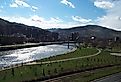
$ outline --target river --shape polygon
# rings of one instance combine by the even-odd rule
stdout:
[[[28,48],[19,49],[15,50],[3,51],[0,52],[0,68],[3,67],[5,67],[15,64],[23,63],[36,60],[46,58],[51,56],[55,56],[57,55],[66,53],[71,51],[73,48],[71,45],[69,49],[68,49],[67,45],[47,45],[45,46],[34,47]]]

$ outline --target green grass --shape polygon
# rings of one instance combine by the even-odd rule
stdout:
[[[121,66],[116,66],[112,67],[109,67],[95,70],[83,72],[71,75],[71,76],[64,77],[58,80],[58,81],[56,79],[56,82],[85,82],[89,82],[102,77],[113,74],[119,72],[121,72]],[[54,82],[54,81],[53,80],[53,82]]]
[[[111,51],[114,52],[120,52],[121,54],[121,47],[113,47]]]
[[[64,59],[73,58],[85,56],[94,54],[98,52],[98,50],[94,48],[83,48],[79,49],[79,48],[75,51],[70,53],[64,54],[59,55],[47,58],[40,60],[43,61],[50,61]]]
[[[17,82],[21,81],[34,79],[41,78],[47,76],[58,75],[63,73],[68,72],[74,71],[87,69],[97,67],[105,66],[110,65],[121,64],[121,57],[111,56],[109,52],[102,50],[102,52],[98,55],[93,57],[81,59],[73,60],[71,61],[59,62],[47,64],[32,65],[28,66],[23,66],[16,68],[14,68],[14,73],[13,75],[12,69],[5,70],[0,72],[0,82]],[[62,58],[60,55],[56,57],[52,58],[48,58],[51,60],[54,60],[56,58],[58,59],[72,57],[78,57],[87,55],[91,55],[97,52],[97,50],[93,48],[89,49],[91,48],[84,48],[80,50],[78,48],[76,51],[65,56],[66,55],[62,55]],[[91,77],[90,78],[95,79],[96,74],[93,78],[93,76]],[[103,75],[108,74],[106,73],[108,72],[103,72],[105,73]],[[83,82],[83,80],[84,79],[86,78],[83,78],[81,81]],[[99,75],[100,78],[102,75]],[[109,73],[113,73],[111,72],[109,71]],[[86,82],[85,79],[84,81],[84,82]],[[91,79],[87,79],[89,80]],[[72,56],[73,55],[75,56]]]

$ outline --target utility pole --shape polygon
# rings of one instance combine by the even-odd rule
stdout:
[[[67,36],[68,42],[68,50],[69,48],[69,36]]]

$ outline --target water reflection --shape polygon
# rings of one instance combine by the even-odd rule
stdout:
[[[60,54],[62,54],[68,52],[72,49],[72,45],[69,50],[67,47],[68,46],[62,45],[46,45],[48,46],[43,46],[28,48],[13,50],[8,51],[4,51],[0,52],[0,67],[4,67],[9,66],[13,64],[19,64],[17,63],[27,62],[40,59],[48,57],[53,56]]]

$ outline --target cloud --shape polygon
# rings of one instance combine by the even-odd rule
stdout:
[[[72,19],[77,22],[84,23],[88,23],[92,21],[91,19],[85,19],[81,17],[77,16],[72,16]]]
[[[10,7],[30,7],[30,5],[23,0],[15,0],[14,2],[10,4]]]
[[[107,16],[104,16],[98,19],[99,21],[99,25],[105,26],[116,30],[121,30],[121,21],[119,16],[109,15],[105,15]]]
[[[45,29],[52,28],[71,28],[72,27],[83,26],[88,24],[92,24],[92,25],[94,24],[90,22],[86,23],[82,23],[75,21],[70,22],[66,22],[58,17],[51,17],[48,19],[46,19],[37,15],[35,15],[28,17],[14,16],[3,16],[5,17],[1,16],[0,17],[1,18],[2,18],[11,22],[15,22],[24,24],[30,26],[34,26]]]
[[[109,9],[113,7],[115,5],[109,1],[103,0],[98,0],[94,2],[94,5],[99,8],[105,9]]]
[[[75,8],[75,7],[72,3],[67,0],[62,0],[61,3],[64,4],[73,8]]]
[[[60,23],[64,21],[58,17],[54,17],[56,18],[52,18],[51,17],[50,22],[55,23],[53,22]]]
[[[120,12],[121,6],[121,1],[119,0],[114,0],[116,1],[113,0],[113,4],[116,5],[111,8],[106,10],[106,15],[100,17],[99,16],[97,20],[96,20],[98,25],[105,26],[109,28],[111,28],[117,30],[121,30],[121,10]]]
[[[29,17],[14,16],[3,16],[5,17],[0,16],[0,18],[2,18],[11,22],[15,22],[25,24],[26,25],[39,27],[44,29],[51,28],[59,28],[63,27],[61,28],[69,26],[67,24],[63,24],[63,20],[58,17],[51,17],[50,19],[46,19],[37,15],[34,15]]]
[[[38,11],[38,7],[34,6],[32,6],[26,2],[24,1],[26,0],[16,0],[9,5],[9,6],[13,8],[24,7],[30,8],[31,10],[35,12],[37,9]]]
[[[87,24],[82,24],[78,22],[65,22],[61,19],[58,17],[51,17],[50,19],[46,19],[37,15],[32,15],[34,16],[31,16],[27,18],[28,17],[14,16],[3,16],[5,17],[0,16],[0,18],[2,18],[11,22],[15,22],[24,24],[30,26],[34,26],[45,29],[52,28],[69,28],[79,26],[83,26]]]
[[[9,5],[11,6],[9,7],[14,7],[15,8],[19,6],[15,3],[13,3]]]
[[[36,22],[43,23],[51,23],[49,24],[54,23],[59,23],[63,22],[62,19],[61,19],[58,17],[52,17],[48,20],[47,20],[44,18],[37,15],[33,15],[35,16],[31,16],[31,20]]]
[[[31,5],[31,10],[35,12],[37,9],[38,11],[38,7],[32,6]]]

